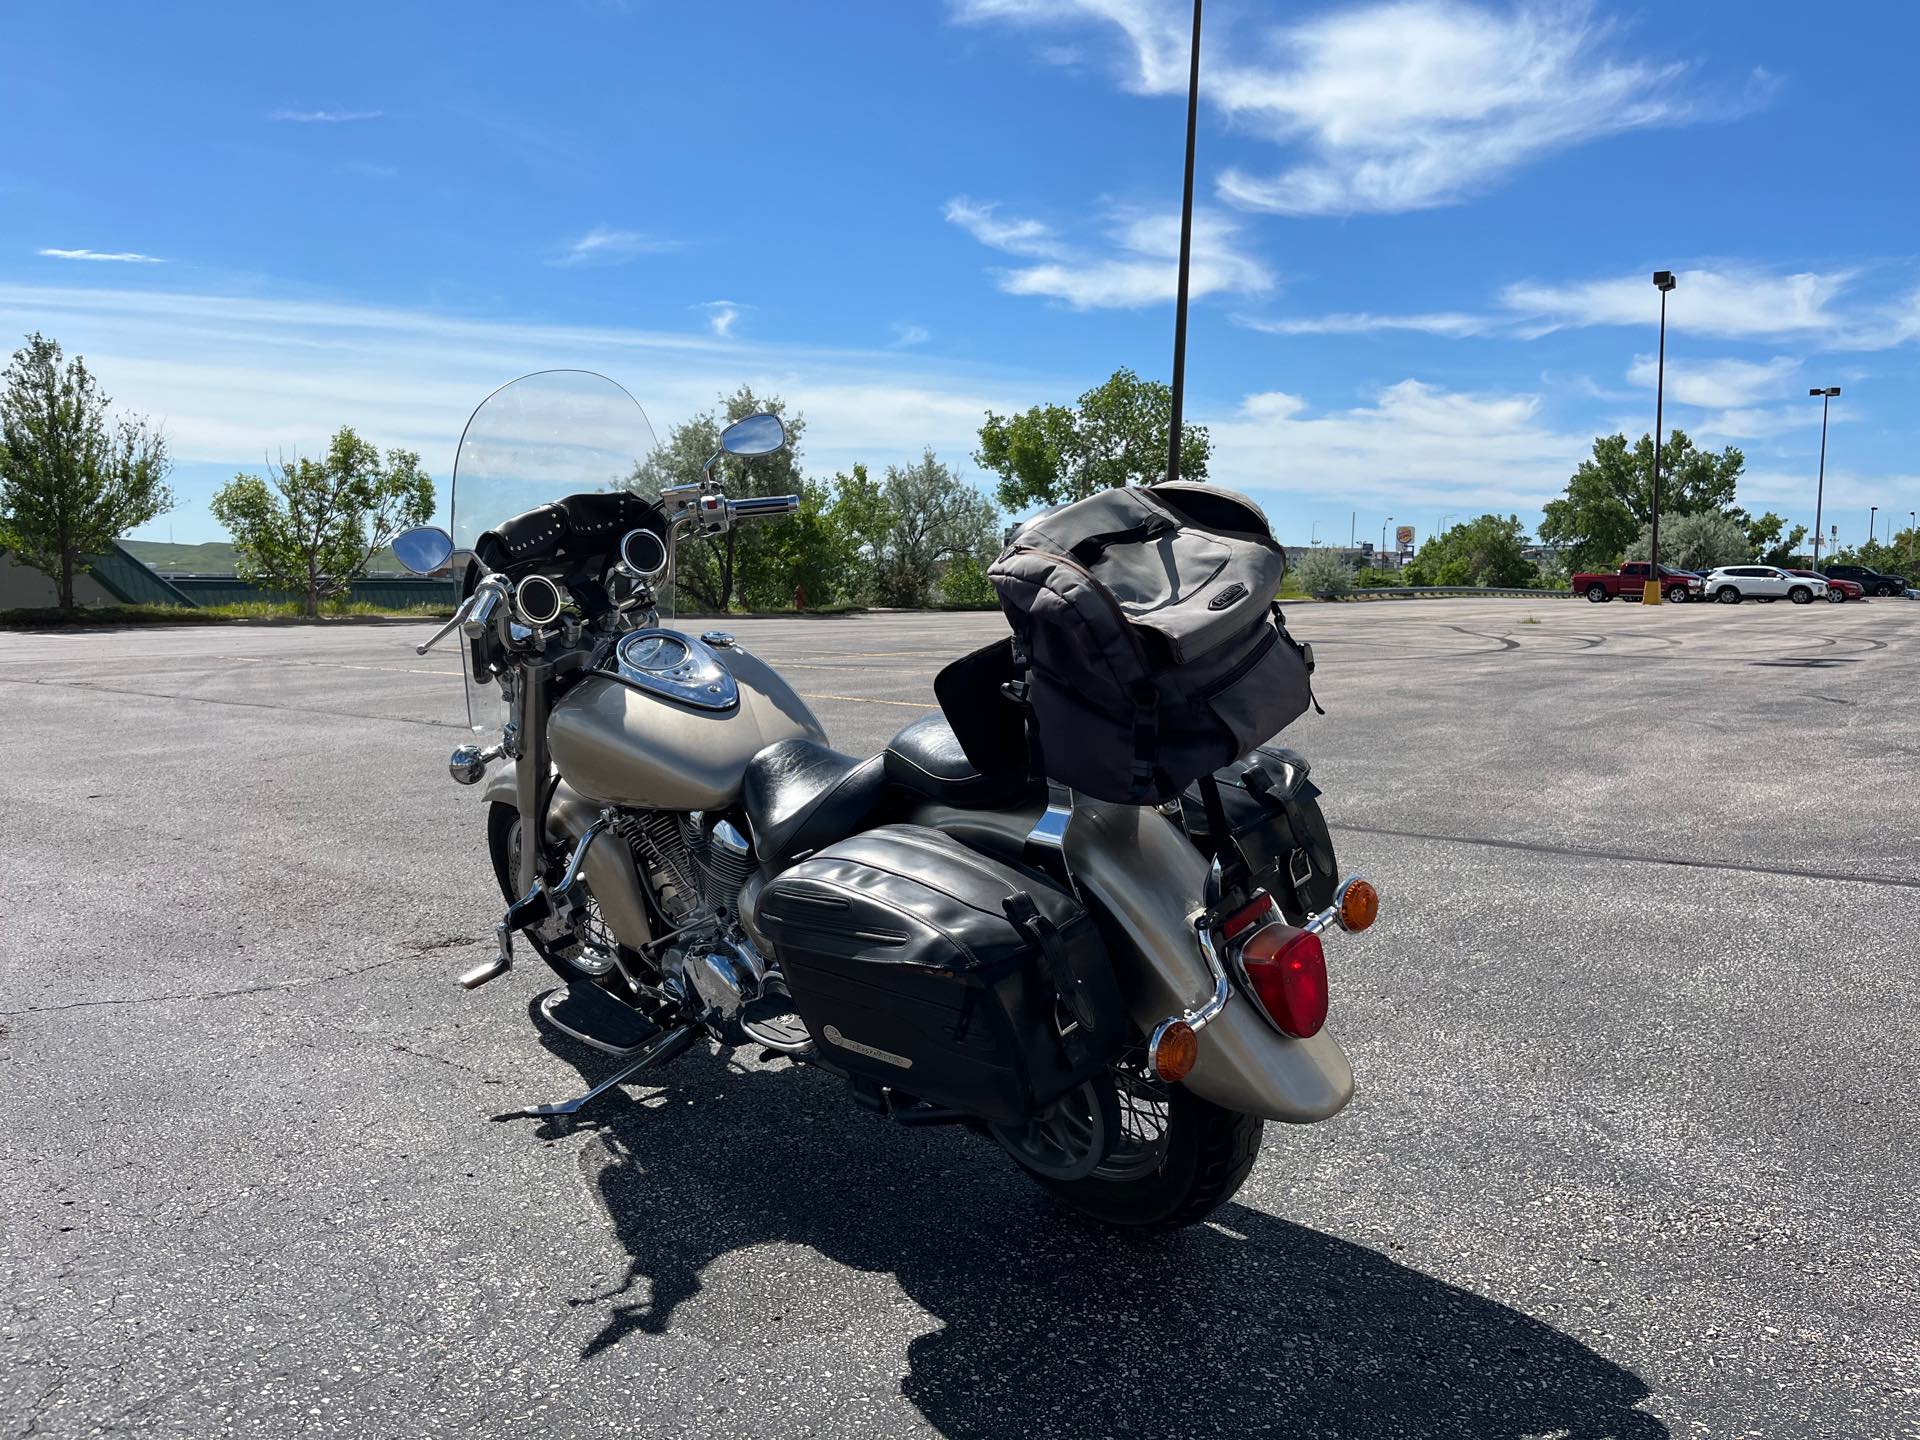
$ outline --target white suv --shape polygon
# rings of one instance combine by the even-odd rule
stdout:
[[[1806,604],[1826,598],[1829,587],[1824,580],[1800,577],[1778,567],[1754,564],[1715,568],[1706,576],[1705,589],[1707,597],[1725,604],[1737,604],[1743,599],[1770,601],[1785,597],[1795,604]]]

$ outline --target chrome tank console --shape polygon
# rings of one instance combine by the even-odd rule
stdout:
[[[707,642],[668,629],[650,628],[630,632],[619,640],[615,653],[618,675],[633,686],[672,701],[704,710],[729,711],[739,707],[739,691],[735,679]]]

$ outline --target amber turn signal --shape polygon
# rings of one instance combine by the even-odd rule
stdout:
[[[1173,1084],[1183,1079],[1193,1070],[1198,1058],[1198,1036],[1192,1025],[1183,1019],[1170,1019],[1157,1027],[1150,1041],[1148,1053],[1149,1065],[1156,1079]]]
[[[1372,925],[1378,916],[1380,902],[1377,890],[1366,880],[1354,877],[1344,883],[1336,900],[1336,919],[1342,929],[1351,933],[1363,932]]]

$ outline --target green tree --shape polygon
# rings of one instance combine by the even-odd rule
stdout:
[[[636,468],[630,484],[638,492],[653,495],[670,486],[701,482],[703,465],[717,451],[719,431],[730,423],[762,411],[780,415],[786,427],[790,446],[778,454],[756,457],[722,456],[713,467],[712,480],[734,499],[798,493],[807,503],[808,495],[799,466],[800,441],[806,424],[799,412],[789,415],[781,398],[757,396],[744,384],[720,402],[719,412],[705,411],[674,427],[666,439]],[[800,540],[780,532],[793,522],[752,522],[731,528],[719,537],[685,537],[676,548],[674,585],[700,608],[724,612],[735,602],[784,605],[797,581],[791,577]],[[818,538],[817,525],[803,526],[810,541]],[[807,586],[810,602],[816,592]]]
[[[1749,527],[1733,515],[1717,511],[1709,511],[1663,519],[1660,542],[1662,564],[1703,573],[1719,566],[1746,563],[1754,558],[1754,545]],[[1628,549],[1627,559],[1647,560],[1651,539],[1648,525]]]
[[[970,560],[982,566],[999,551],[999,518],[994,502],[959,478],[928,449],[918,463],[905,467],[888,466],[881,491],[889,524],[873,545],[874,598],[882,604],[909,607],[925,606],[948,569],[955,563]]]
[[[1737,506],[1729,514],[1745,530],[1748,543],[1748,557],[1764,564],[1785,567],[1792,563],[1808,533],[1806,525],[1795,525],[1790,533],[1785,531],[1786,520],[1769,510],[1755,519]],[[1663,560],[1668,555],[1663,532]]]
[[[172,508],[173,498],[164,480],[171,467],[163,435],[141,418],[125,416],[109,422],[110,402],[78,355],[64,365],[61,346],[35,332],[11,358],[0,394],[0,546],[15,551],[22,562],[55,578],[61,610],[74,608],[76,577],[125,532]]]
[[[1538,583],[1538,570],[1525,555],[1526,535],[1517,516],[1502,517],[1489,514],[1453,526],[1440,535],[1430,537],[1404,571],[1407,585],[1531,586]]]
[[[1354,573],[1339,554],[1331,550],[1313,549],[1293,563],[1291,575],[1305,595],[1329,599],[1344,598],[1354,587]]]
[[[1131,369],[1121,368],[1099,386],[1084,392],[1073,409],[1048,403],[1005,418],[988,411],[973,460],[998,477],[997,498],[1011,512],[1075,501],[1106,489],[1154,483],[1164,478],[1171,418],[1171,388],[1162,382],[1140,379]],[[1182,480],[1205,480],[1210,449],[1206,428],[1182,424],[1180,467]]]
[[[1641,528],[1652,520],[1652,437],[1644,435],[1630,448],[1623,433],[1595,438],[1592,457],[1582,461],[1568,482],[1566,495],[1545,505],[1541,539],[1565,546],[1571,570],[1606,568],[1623,556]],[[1698,449],[1682,430],[1672,430],[1661,450],[1661,508],[1663,518],[1711,510],[1726,511],[1733,507],[1736,482],[1745,460],[1741,451],[1729,446],[1718,454]]]
[[[308,616],[318,616],[322,601],[345,594],[375,556],[401,529],[424,523],[434,510],[434,488],[416,452],[393,448],[384,453],[344,425],[333,437],[324,456],[317,460],[297,456],[270,466],[268,477],[241,473],[214,495],[209,508],[234,539],[237,574],[252,584],[301,593]]]

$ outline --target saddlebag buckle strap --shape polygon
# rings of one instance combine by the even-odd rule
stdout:
[[[1077,1068],[1094,1057],[1095,1019],[1082,992],[1082,982],[1074,968],[1073,959],[1057,928],[1037,909],[1030,894],[1022,891],[1005,898],[1001,906],[1009,921],[1035,944],[1043,959],[1049,981],[1072,1020],[1059,1035],[1062,1052],[1069,1064]]]

